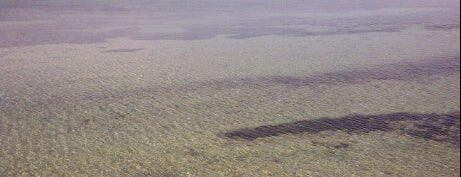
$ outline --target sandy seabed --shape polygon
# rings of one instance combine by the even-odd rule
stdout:
[[[161,40],[149,41],[118,38],[92,44],[54,44],[0,48],[0,160],[0,176],[460,176],[459,121],[460,102],[459,45],[459,28],[433,31],[418,24],[402,31],[304,36],[305,37],[268,36],[240,39],[234,39],[223,36],[200,40]],[[364,125],[355,127],[354,121]]]

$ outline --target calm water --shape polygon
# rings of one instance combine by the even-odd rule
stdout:
[[[197,1],[52,1],[0,0],[0,176],[460,176],[460,55],[459,2],[453,0],[435,1],[316,1],[264,1],[260,0],[240,1],[209,0]]]

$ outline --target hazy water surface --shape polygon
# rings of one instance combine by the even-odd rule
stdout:
[[[453,0],[431,1],[332,0],[284,1],[273,0],[127,1],[0,0],[0,176],[460,176],[460,55],[459,2]]]

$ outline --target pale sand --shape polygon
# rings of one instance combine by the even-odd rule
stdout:
[[[99,37],[84,44],[79,41],[26,41],[17,45],[0,47],[0,160],[0,176],[460,176],[459,125],[460,99],[460,75],[459,71],[460,39],[459,24],[424,23],[420,24],[406,24],[404,29],[381,30],[382,26],[369,28],[365,31],[335,31],[328,27],[324,28],[300,24],[299,28],[313,29],[314,33],[304,36],[277,34],[278,28],[267,29],[268,35],[252,34],[246,37],[217,33],[200,40],[180,40],[182,36],[169,36],[170,40],[134,40],[145,36],[138,34],[121,38]],[[393,124],[391,129],[345,132],[346,128],[327,128],[319,132],[311,131],[284,133],[266,137],[240,138],[222,136],[233,131],[264,126],[288,125],[297,121],[310,121],[324,118],[341,120],[352,115],[364,116],[391,115],[395,113],[436,117],[443,114],[453,114],[452,124],[423,121],[412,119]],[[447,133],[434,137],[417,136],[412,130],[427,131],[440,124]],[[182,28],[173,25],[158,25],[158,32],[182,33]],[[4,22],[2,26],[31,25],[27,23]],[[375,12],[379,14],[399,11],[384,9]],[[141,31],[150,31],[154,26],[146,25]],[[365,14],[345,13],[352,17]],[[420,9],[413,9],[412,13],[422,13]],[[103,29],[102,33],[120,28]],[[447,137],[459,140],[442,141]],[[443,131],[433,128],[437,134]]]

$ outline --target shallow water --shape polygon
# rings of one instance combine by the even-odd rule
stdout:
[[[459,114],[460,110],[460,59],[459,2],[453,1],[337,1],[331,2],[313,1],[140,1],[15,1],[0,1],[0,171],[0,176],[460,176]]]

